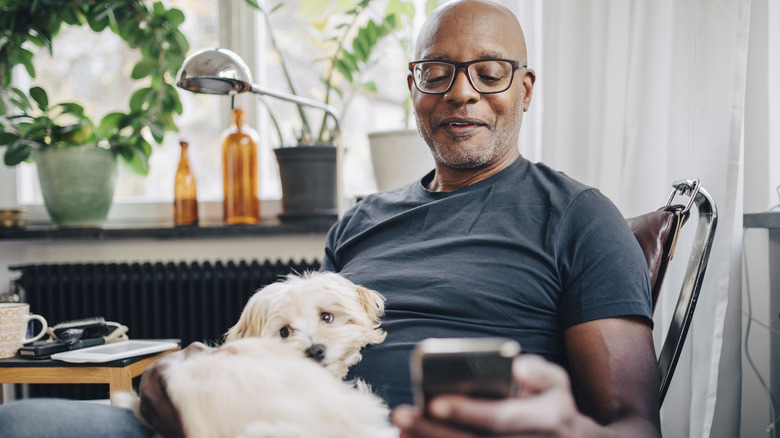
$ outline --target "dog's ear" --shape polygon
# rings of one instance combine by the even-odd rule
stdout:
[[[356,286],[356,290],[358,294],[359,302],[361,306],[372,319],[372,322],[377,326],[380,322],[380,317],[384,314],[385,298],[377,292],[361,286]]]
[[[256,293],[246,304],[237,323],[232,327],[228,331],[225,335],[225,342],[228,342],[247,337],[260,337],[265,324],[266,318],[263,308]]]

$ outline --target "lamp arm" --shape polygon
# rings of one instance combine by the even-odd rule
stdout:
[[[335,128],[338,136],[341,133],[340,120],[338,112],[335,107],[310,99],[287,93],[280,92],[263,88],[251,83],[249,92],[250,91],[254,93],[271,97],[301,105],[317,108],[322,110],[332,117],[336,126]]]

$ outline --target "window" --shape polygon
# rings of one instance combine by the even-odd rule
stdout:
[[[149,175],[145,177],[135,174],[120,161],[120,180],[109,220],[167,220],[170,213],[169,205],[173,198],[173,181],[179,157],[179,139],[190,142],[190,156],[198,184],[198,197],[201,204],[220,204],[222,199],[221,153],[220,134],[230,124],[230,100],[227,96],[199,95],[180,89],[179,94],[185,112],[176,120],[180,133],[167,133],[164,145],[155,145],[151,158]],[[129,77],[136,56],[120,38],[108,31],[97,34],[86,28],[64,27],[53,43],[54,59],[44,52],[35,55],[36,79],[18,79],[23,89],[41,83],[46,89],[52,102],[75,101],[83,104],[94,120],[98,120],[107,112],[126,109],[130,93],[137,85]],[[345,146],[344,177],[345,195],[349,198],[375,191],[367,134],[372,131],[414,126],[411,117],[404,109],[407,103],[406,66],[409,56],[397,41],[388,39],[377,49],[383,51],[376,65],[366,73],[379,85],[378,93],[357,92],[350,100],[346,112],[342,113],[342,141]],[[211,0],[168,0],[165,4],[183,10],[186,18],[182,28],[190,43],[190,53],[206,47],[224,47],[249,56],[242,55],[251,68],[256,84],[281,91],[289,91],[281,73],[278,59],[269,44],[262,17],[241,0],[215,2]],[[312,20],[302,16],[299,1],[287,1],[272,17],[272,26],[289,63],[295,70],[294,75],[301,95],[321,100],[325,92],[318,75],[323,67],[315,61],[323,56],[310,34]],[[252,126],[262,135],[259,147],[260,197],[265,200],[279,199],[281,195],[277,166],[272,149],[278,146],[278,140],[256,96],[248,94],[236,97],[236,105],[246,109]],[[41,208],[39,218],[35,212],[42,202],[34,165],[23,165],[16,167],[17,191],[15,196],[0,194],[2,198],[16,199],[17,203],[30,208],[30,221],[46,221],[47,217]],[[295,105],[269,98],[268,102],[284,129],[286,142],[292,142],[294,131],[299,129]],[[310,119],[318,121],[322,119],[322,113],[311,108]],[[422,12],[425,1],[417,0],[417,10]],[[377,0],[378,8],[388,3],[384,0]]]

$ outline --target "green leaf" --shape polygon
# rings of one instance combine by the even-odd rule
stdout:
[[[15,142],[7,147],[4,157],[4,163],[8,166],[14,166],[28,159],[31,155],[33,148],[42,146],[42,145],[32,140],[20,138]]]
[[[141,175],[148,175],[149,170],[148,155],[144,155],[143,147],[139,147],[123,143],[112,143],[112,148],[116,150],[128,164],[133,171]]]
[[[341,54],[340,60],[342,60],[351,72],[359,72],[360,70],[357,62],[351,53],[345,49],[342,49]]]
[[[116,112],[111,113],[103,117],[98,127],[98,132],[100,136],[105,138],[109,138],[116,134],[123,126],[122,124],[126,116],[124,113]]]
[[[165,12],[164,15],[170,26],[177,27],[182,24],[185,20],[185,16],[182,11],[178,9],[172,8]]]
[[[380,34],[380,30],[374,21],[369,21],[364,28],[360,30],[365,33],[364,37],[370,51],[376,43]]]
[[[344,61],[343,59],[340,59],[336,61],[336,65],[335,65],[337,69],[345,78],[348,82],[352,83],[353,81],[353,77],[349,67]]]
[[[75,116],[81,119],[86,118],[85,111],[83,107],[79,104],[71,102],[61,103],[55,106],[62,108],[62,114],[70,114]]]
[[[367,41],[363,38],[356,37],[353,41],[352,47],[353,45],[354,54],[357,60],[365,62],[368,58],[370,51],[370,47]]]
[[[40,87],[34,87],[30,89],[30,95],[36,102],[41,111],[45,112],[48,108],[49,103],[48,102],[48,98],[46,93],[44,89]]]
[[[136,63],[132,71],[131,76],[132,78],[137,80],[145,77],[151,74],[156,71],[159,65],[156,60],[150,59],[145,58]]]
[[[87,16],[87,22],[90,28],[95,32],[101,32],[108,26],[109,22],[108,14],[110,13],[110,9],[108,7],[103,11],[95,16],[91,14]]]
[[[189,49],[189,45],[187,39],[182,33],[177,31],[178,32],[172,32],[167,35],[166,40],[169,44],[168,51],[168,56],[171,56],[171,53],[182,54],[186,54]],[[177,72],[178,67],[178,66],[171,69]],[[171,60],[169,59],[167,64],[172,65]]]
[[[26,113],[32,110],[32,105],[26,94],[19,89],[14,87],[12,90],[14,94],[16,94],[17,99],[11,98],[11,102],[18,108],[23,112]]]
[[[44,116],[40,116],[32,121],[31,123],[21,123],[18,125],[22,137],[27,138],[41,139],[42,140],[49,135],[53,124],[52,120],[48,117]]]
[[[172,132],[179,132],[172,115],[170,114],[161,114],[159,118],[166,130]]]
[[[153,137],[158,143],[162,142],[164,138],[165,130],[164,126],[156,121],[150,121],[147,125]]]
[[[17,134],[16,134],[8,132],[0,132],[0,146],[3,146],[11,144],[20,138]]]
[[[154,98],[157,93],[155,89],[149,88],[141,88],[133,93],[130,100],[129,104],[131,111],[142,111],[144,104],[145,103],[153,101]]]
[[[17,48],[17,50],[13,51],[10,56],[10,65],[18,64],[22,64],[25,68],[30,77],[35,78],[35,69],[33,63],[32,64],[33,53],[28,50],[21,48]]]
[[[165,89],[165,95],[163,98],[163,107],[166,112],[174,112],[177,114],[182,115],[183,109],[177,90],[173,87],[168,84]]]
[[[164,16],[166,11],[164,5],[159,1],[158,1],[153,4],[153,12],[155,16]]]

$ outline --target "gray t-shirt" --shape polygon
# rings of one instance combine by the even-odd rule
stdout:
[[[544,165],[532,163],[522,157],[500,173],[465,188],[449,192],[433,192],[424,188],[433,174],[397,190],[369,195],[346,214],[329,232],[322,269],[339,272],[356,283],[383,293],[387,301],[382,327],[389,333],[384,343],[364,349],[364,359],[350,371],[350,376],[364,379],[391,406],[412,402],[408,364],[409,355],[416,342],[429,337],[503,336],[518,340],[525,352],[536,353],[567,367],[562,333],[571,326],[596,319],[623,316],[642,316],[652,325],[650,286],[645,257],[618,209],[598,191]]]

